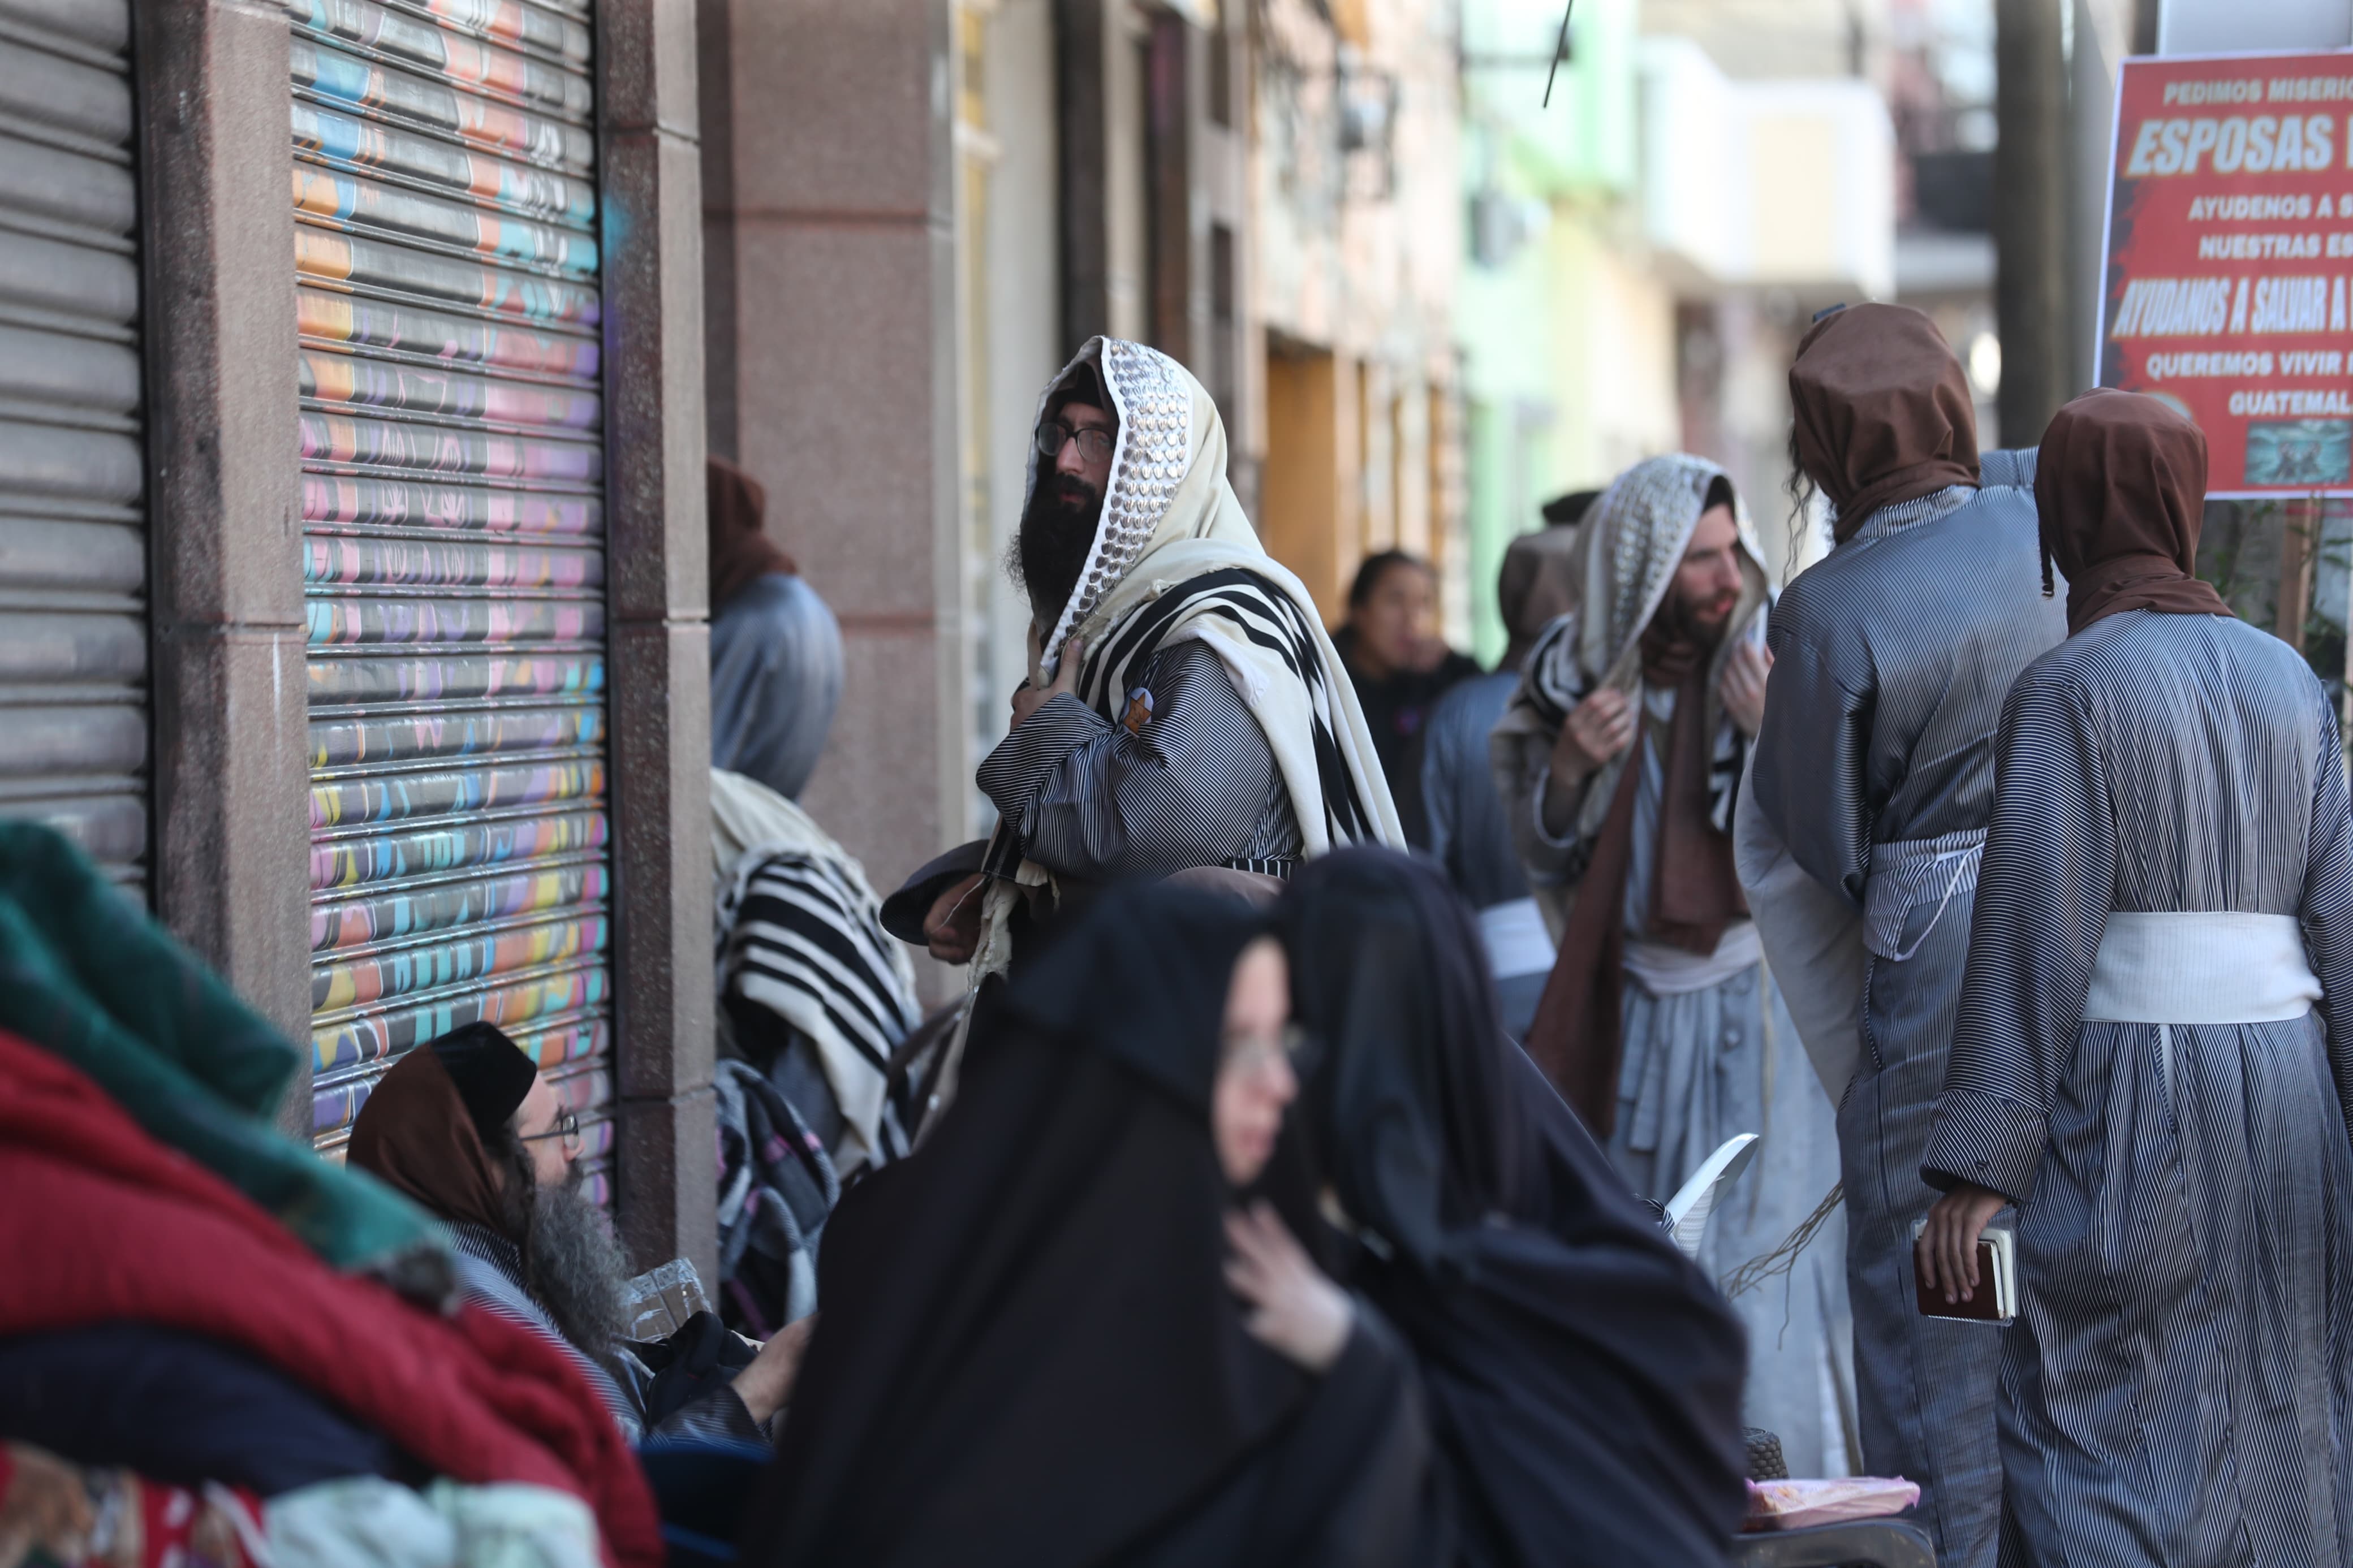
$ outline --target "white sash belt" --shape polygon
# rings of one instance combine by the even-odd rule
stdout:
[[[1626,972],[1655,997],[1682,994],[1718,985],[1761,962],[1763,955],[1760,939],[1754,921],[1738,921],[1726,927],[1713,954],[1695,954],[1687,950],[1629,936],[1625,942],[1624,963]]]
[[[2124,1022],[2184,1026],[2283,1021],[2305,1016],[2324,991],[2311,970],[2299,923],[2294,916],[2221,911],[2118,912],[2109,914],[2083,1015],[2086,1022]]]

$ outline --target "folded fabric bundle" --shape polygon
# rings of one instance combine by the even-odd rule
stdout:
[[[270,1501],[264,1513],[271,1568],[596,1568],[598,1560],[595,1520],[578,1499],[543,1488],[513,1483],[466,1488],[440,1480],[419,1491],[381,1479],[358,1478],[310,1487]]]
[[[250,1493],[216,1484],[185,1487],[157,1482],[125,1469],[80,1468],[29,1445],[0,1442],[0,1568],[15,1568],[28,1560],[48,1568],[277,1568],[265,1547],[261,1504]]]
[[[265,1503],[247,1490],[214,1483],[178,1486],[121,1468],[79,1465],[31,1445],[0,1442],[0,1568],[20,1568],[29,1561],[45,1568],[597,1568],[600,1559],[595,1517],[577,1497],[522,1483],[466,1487],[441,1479],[419,1491],[377,1477],[353,1478],[308,1486]]]
[[[354,1476],[396,1476],[406,1467],[396,1447],[381,1435],[351,1420],[286,1373],[246,1352],[200,1335],[141,1322],[111,1321],[36,1333],[0,1336],[0,1432],[79,1465],[124,1468],[154,1481],[195,1487],[211,1480],[242,1488],[264,1499],[331,1479]]]
[[[450,1289],[445,1249],[426,1215],[376,1182],[319,1159],[306,1145],[277,1131],[272,1121],[299,1057],[286,1041],[53,829],[29,822],[0,821],[0,1026],[54,1053],[96,1080],[150,1135],[194,1158],[272,1214],[335,1268],[373,1269],[424,1288]]]
[[[620,1568],[662,1562],[659,1527],[643,1476],[596,1395],[562,1353],[528,1331],[467,1304],[444,1316],[415,1307],[377,1281],[332,1271],[281,1226],[221,1179],[149,1137],[86,1076],[11,1034],[0,1033],[0,1335],[28,1334],[121,1320],[184,1330],[239,1349],[284,1372],[436,1474],[466,1483],[519,1481],[583,1497],[595,1510],[610,1559]]]

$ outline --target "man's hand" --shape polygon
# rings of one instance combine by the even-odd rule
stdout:
[[[1556,780],[1577,784],[1628,751],[1635,736],[1636,717],[1623,691],[1606,687],[1586,697],[1567,716],[1553,750],[1552,771]]]
[[[1253,1310],[1245,1326],[1254,1338],[1310,1373],[1324,1373],[1337,1361],[1354,1327],[1354,1309],[1346,1295],[1318,1269],[1271,1205],[1261,1199],[1244,1213],[1228,1214],[1225,1228],[1233,1249],[1224,1269],[1229,1288]]]
[[[970,961],[979,942],[983,900],[979,890],[985,878],[978,872],[955,881],[936,897],[922,925],[930,954],[944,963],[961,964]]]
[[[1590,694],[1569,712],[1555,742],[1550,758],[1550,773],[1540,806],[1546,831],[1556,837],[1567,834],[1574,818],[1582,783],[1628,749],[1635,735],[1635,717],[1622,691],[1606,688]]]
[[[1916,1266],[1922,1281],[1932,1291],[1942,1289],[1947,1303],[1971,1300],[1976,1287],[1980,1283],[1977,1250],[1984,1228],[2009,1200],[2000,1193],[1962,1181],[1941,1197],[1929,1212],[1926,1229],[1915,1243]]]
[[[1743,640],[1728,655],[1722,676],[1721,698],[1725,710],[1743,734],[1753,739],[1759,733],[1765,707],[1767,681],[1773,661],[1770,652],[1754,642]]]
[[[788,1401],[805,1352],[818,1318],[814,1312],[781,1329],[766,1342],[754,1362],[734,1376],[731,1384],[755,1422],[764,1424]]]
[[[1027,682],[1012,695],[1013,726],[1018,728],[1039,707],[1055,696],[1074,691],[1079,669],[1086,647],[1083,639],[1073,637],[1065,644],[1052,682],[1041,689]]]

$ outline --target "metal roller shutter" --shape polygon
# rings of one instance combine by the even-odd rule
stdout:
[[[309,668],[316,1140],[338,1152],[371,1084],[412,1046],[477,1017],[497,1023],[534,1057],[584,1122],[591,1184],[610,1198],[611,1086],[599,300],[587,0],[290,0]]]
[[[0,0],[0,815],[46,820],[75,839],[121,881],[142,889],[148,850],[144,474],[140,423],[142,371],[136,330],[139,300],[128,0]]]

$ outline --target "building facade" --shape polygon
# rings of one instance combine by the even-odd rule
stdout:
[[[0,14],[0,644],[12,674],[0,705],[0,810],[52,823],[79,841],[290,1037],[312,1047],[284,1118],[337,1158],[352,1117],[388,1063],[422,1038],[480,1017],[515,1035],[583,1118],[593,1189],[612,1201],[636,1255],[713,1262],[706,773],[707,715],[692,14],[676,0],[521,0],[491,8],[357,0],[8,0]]]
[[[1397,547],[1433,561],[1453,584],[1451,634],[1461,638],[1465,536],[1461,467],[1463,416],[1454,315],[1461,251],[1459,16],[1452,0],[1319,5],[1307,0],[1261,0],[1251,9],[1254,58],[1250,174],[1255,229],[1249,296],[1248,391],[1236,435],[1257,493],[1244,496],[1268,550],[1304,581],[1330,625],[1345,619],[1346,588],[1365,555]]]

